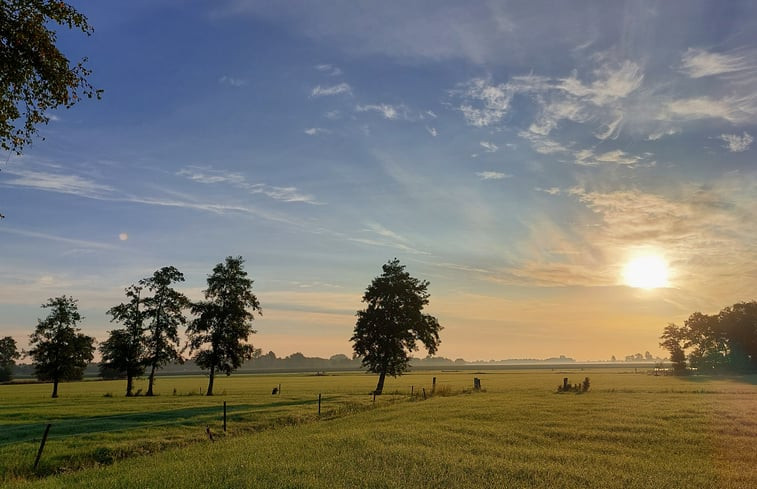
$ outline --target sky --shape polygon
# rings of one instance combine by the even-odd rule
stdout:
[[[645,351],[664,356],[658,345],[662,328],[695,312],[714,313],[728,305],[757,298],[757,160],[757,3],[749,1],[510,2],[500,1],[370,1],[138,0],[127,2],[73,2],[96,29],[91,37],[59,29],[59,45],[72,61],[87,56],[93,85],[104,90],[103,98],[49,113],[51,121],[22,156],[5,153],[0,157],[0,328],[1,335],[12,335],[24,349],[48,298],[65,294],[79,299],[82,331],[103,341],[114,327],[104,311],[126,299],[122,289],[166,265],[176,266],[187,278],[179,289],[198,300],[210,270],[227,256],[243,256],[264,314],[255,320],[254,346],[281,356],[297,352],[316,357],[351,352],[350,339],[363,292],[388,260],[397,257],[412,276],[429,281],[429,311],[443,326],[438,356],[476,360],[568,356],[581,360],[605,360]],[[658,288],[629,286],[626,265],[643,257],[667,264]]]

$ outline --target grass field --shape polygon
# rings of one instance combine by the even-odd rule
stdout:
[[[630,488],[750,488],[757,487],[757,384],[756,376],[724,379],[658,377],[632,371],[603,370],[589,371],[416,372],[387,382],[386,391],[398,394],[381,396],[374,407],[369,392],[375,385],[375,377],[363,374],[235,376],[219,379],[215,398],[193,395],[206,385],[203,377],[159,378],[158,398],[122,398],[123,382],[89,382],[62,384],[60,400],[49,399],[50,385],[0,385],[0,483],[9,487],[83,487],[102,488],[151,487],[370,488],[439,487]],[[556,394],[555,389],[565,375],[575,384],[590,376],[592,389],[587,394]],[[30,470],[44,426],[54,424],[37,475]],[[431,377],[438,377],[437,392],[455,395],[409,400],[410,388],[431,390]],[[460,393],[472,386],[474,376],[481,378],[485,393]],[[228,434],[222,435],[222,401],[228,403]],[[317,416],[317,394],[323,394],[323,415]],[[215,443],[207,440],[205,425],[217,434]],[[281,383],[282,396],[271,396],[271,388]]]

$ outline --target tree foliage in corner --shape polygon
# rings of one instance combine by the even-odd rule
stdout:
[[[101,376],[105,377],[104,373],[110,371],[125,376],[127,380],[126,391],[126,396],[130,398],[133,394],[133,379],[144,375],[147,350],[143,317],[141,295],[142,287],[133,285],[126,289],[127,302],[113,307],[107,311],[113,321],[121,323],[125,327],[110,331],[108,339],[102,343],[99,348],[102,356],[100,367]]]
[[[101,97],[102,91],[94,88],[86,78],[92,73],[86,66],[86,58],[72,65],[56,45],[57,35],[50,27],[55,24],[80,31],[89,36],[93,31],[85,16],[66,3],[54,0],[0,0],[0,148],[20,154],[24,146],[30,143],[38,131],[36,126],[49,123],[48,111],[60,106],[71,107],[83,97]]]
[[[13,376],[13,371],[15,364],[15,360],[20,358],[15,340],[12,337],[8,336],[0,339],[0,382],[4,382],[12,380]]]
[[[208,288],[204,292],[206,300],[192,305],[192,311],[197,317],[192,321],[187,329],[191,350],[198,352],[195,359],[198,366],[209,371],[208,397],[213,395],[214,378],[217,371],[229,375],[247,360],[253,358],[256,352],[252,345],[248,343],[249,336],[256,332],[251,328],[255,312],[262,314],[260,303],[252,291],[253,281],[248,278],[247,273],[243,268],[244,261],[241,256],[235,258],[230,256],[224,262],[217,264],[207,279]]]
[[[184,275],[172,265],[158,270],[150,277],[140,280],[139,284],[153,295],[141,299],[143,306],[142,316],[146,322],[146,350],[145,363],[150,369],[148,380],[148,389],[145,395],[152,396],[156,370],[173,361],[183,361],[179,350],[180,342],[178,331],[178,327],[186,324],[186,318],[183,312],[190,304],[186,296],[172,288],[173,283],[185,281]]]
[[[28,353],[32,358],[35,375],[40,380],[53,382],[52,398],[58,397],[58,382],[69,380],[80,380],[87,365],[93,358],[94,346],[94,338],[81,334],[77,325],[82,319],[78,311],[77,299],[65,296],[50,299],[42,307],[51,311],[44,320],[39,320],[35,331],[30,338],[31,348]]]
[[[363,295],[362,302],[367,304],[366,309],[357,312],[357,321],[351,341],[356,355],[362,357],[362,364],[371,372],[379,374],[379,378],[375,393],[382,394],[386,375],[397,376],[405,372],[409,366],[410,352],[418,350],[418,342],[422,343],[430,355],[435,354],[440,343],[439,333],[442,328],[435,317],[423,313],[423,308],[428,304],[430,295],[427,290],[429,283],[412,277],[405,271],[405,267],[396,258],[383,265],[383,274],[374,279]]]
[[[690,367],[702,373],[708,372],[731,371],[741,372],[746,371],[757,371],[757,301],[735,303],[737,304],[723,308],[718,314],[709,315],[698,312],[691,314],[681,327],[670,323],[664,330],[660,345],[669,351],[675,372],[682,373],[686,371],[687,360]]]

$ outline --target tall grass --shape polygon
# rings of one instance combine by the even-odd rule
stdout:
[[[193,434],[179,446],[107,464],[124,441],[113,433],[82,442],[81,449],[98,450],[103,466],[33,480],[22,477],[4,479],[10,487],[81,487],[114,488],[139,487],[391,488],[484,487],[585,488],[712,487],[739,488],[757,487],[757,389],[752,379],[693,381],[620,372],[558,372],[422,373],[406,376],[387,385],[387,390],[402,393],[407,402],[381,403],[379,409],[355,410],[316,421],[316,417],[253,434],[231,431],[229,436],[210,443],[196,427],[168,428],[149,436],[156,444],[161,436],[182,438],[184,428]],[[251,422],[255,418],[296,416],[296,409],[307,408],[312,414],[315,404],[297,406],[295,402],[319,392],[368,407],[374,378],[362,375],[330,377],[245,377],[224,379],[228,396],[253,403],[260,395],[260,410],[235,423]],[[429,398],[426,402],[409,402],[410,385],[430,391],[431,374],[438,378],[437,390],[459,392],[472,386],[472,376],[480,377],[486,392]],[[576,383],[589,374],[592,390],[582,395],[556,395],[553,388],[567,375]],[[205,398],[163,395],[158,399],[135,399],[142,407],[173,398],[176,407]],[[282,378],[282,398],[296,407],[272,404],[269,387],[275,385]],[[132,399],[105,398],[93,394],[92,401],[131,403]],[[0,414],[3,423],[13,417]],[[171,390],[168,380],[160,382]]]

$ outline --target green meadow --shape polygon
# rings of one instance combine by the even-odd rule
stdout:
[[[370,394],[377,377],[360,373],[276,375],[235,375],[218,379],[214,398],[199,395],[206,385],[205,377],[159,377],[156,397],[124,398],[122,381],[61,383],[59,399],[50,399],[50,384],[0,385],[0,485],[7,487],[180,488],[407,488],[523,487],[544,488],[757,488],[757,376],[721,378],[655,376],[631,369],[559,370],[524,371],[418,371],[387,381],[385,392],[374,404]],[[592,380],[589,393],[555,393],[564,376],[577,384],[587,376]],[[38,469],[32,467],[46,423],[53,424]],[[473,377],[481,378],[483,392],[472,392]],[[223,433],[223,401],[227,402],[227,431]],[[271,396],[272,388],[281,384],[281,395]],[[433,377],[438,378],[435,395],[431,395]],[[317,414],[319,393],[322,398],[321,415]],[[215,441],[209,440],[205,427],[209,427]]]

